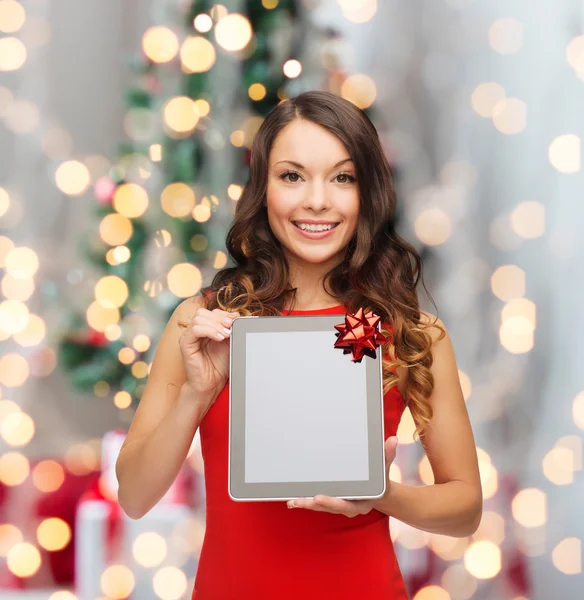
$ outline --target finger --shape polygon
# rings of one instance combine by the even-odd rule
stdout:
[[[356,508],[357,504],[351,501],[339,498],[321,495],[317,495],[314,499],[317,504],[326,508],[329,512],[333,512],[339,514],[344,514],[348,516],[353,516],[357,513]]]
[[[295,500],[288,502],[288,508],[301,508],[306,510],[310,510],[324,512],[332,512],[328,507],[322,504],[317,503],[314,498],[299,498]]]
[[[293,501],[294,507],[303,508],[317,511],[328,512],[335,514],[344,514],[349,515],[355,512],[354,508],[345,500],[327,496],[319,495],[312,498],[300,498]]]
[[[215,309],[211,311],[202,312],[198,315],[196,320],[194,319],[192,324],[198,322],[202,322],[210,324],[214,323],[218,324],[218,331],[227,336],[231,333],[231,326],[236,317],[241,315],[236,312],[229,312],[219,309]]]
[[[221,342],[229,335],[229,331],[220,324],[216,322],[206,323],[197,323],[190,327],[183,333],[182,342],[186,345],[192,344],[202,338],[208,338],[214,341]]]
[[[238,316],[240,316],[239,312],[236,311],[234,312],[227,311],[219,309],[215,309],[210,313],[216,318],[217,318],[221,321],[228,318],[231,322]]]
[[[213,315],[223,326],[230,327],[237,316],[240,316],[239,313],[229,313],[225,311],[219,311]]]
[[[214,327],[219,335],[215,335],[213,339],[217,339],[221,341],[231,335],[231,325],[233,321],[233,317],[225,317],[224,315],[233,314],[217,309],[210,311],[203,309],[192,321],[191,326],[194,327],[197,325],[206,325],[210,327]]]

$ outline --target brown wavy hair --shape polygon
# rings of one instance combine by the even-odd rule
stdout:
[[[352,312],[361,307],[381,317],[381,331],[391,340],[383,345],[382,360],[384,394],[399,382],[396,367],[407,367],[408,374],[404,388],[404,401],[410,410],[416,426],[414,438],[423,436],[433,414],[429,399],[434,386],[431,347],[434,340],[428,330],[432,326],[441,330],[440,340],[446,333],[439,324],[429,322],[420,311],[416,288],[419,281],[434,305],[423,281],[421,258],[413,247],[396,233],[394,219],[396,196],[391,168],[385,155],[376,129],[368,116],[351,102],[328,91],[308,91],[278,104],[265,119],[256,134],[251,147],[250,176],[236,205],[234,219],[226,237],[226,248],[235,264],[216,273],[210,285],[200,291],[207,300],[207,308],[238,312],[242,315],[278,316],[285,307],[294,308],[296,288],[290,288],[288,264],[281,245],[269,226],[265,203],[270,151],[279,132],[295,119],[303,119],[322,126],[342,141],[355,165],[360,199],[359,219],[356,232],[347,246],[343,261],[326,274],[323,288]]]

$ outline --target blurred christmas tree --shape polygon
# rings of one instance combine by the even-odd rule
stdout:
[[[222,241],[236,201],[247,178],[250,145],[258,123],[276,104],[290,96],[286,91],[291,79],[284,74],[284,62],[295,59],[299,48],[296,32],[302,31],[295,0],[228,2],[217,5],[207,0],[167,2],[163,10],[168,23],[153,26],[143,34],[141,55],[131,58],[132,84],[126,95],[127,110],[123,124],[128,140],[118,146],[113,168],[94,184],[96,229],[80,240],[79,249],[98,274],[85,311],[72,311],[66,324],[66,331],[59,343],[59,365],[69,373],[75,389],[101,396],[113,395],[121,408],[138,402],[143,391],[158,334],[177,304],[200,289],[206,272],[228,265]],[[241,112],[233,128],[218,115],[231,114],[234,106]],[[223,163],[233,165],[232,170],[216,168]]]
[[[334,56],[340,36],[335,30],[313,28],[293,0],[250,0],[213,5],[209,0],[173,1],[165,6],[166,23],[151,27],[143,36],[141,54],[131,60],[133,82],[126,95],[127,105],[124,128],[129,140],[119,145],[113,168],[94,184],[96,228],[80,241],[80,249],[98,273],[85,311],[71,313],[59,346],[59,365],[69,373],[75,389],[103,397],[111,395],[120,409],[137,403],[142,395],[158,337],[174,308],[182,299],[195,294],[214,270],[229,266],[224,247],[225,232],[232,218],[233,208],[249,175],[249,148],[261,121],[279,102],[312,87],[303,80],[307,65],[312,67],[319,86],[350,98],[368,113],[372,106],[360,103],[364,95],[353,88],[354,95],[340,88],[348,77]],[[320,47],[320,62],[310,65],[300,63],[307,42]]]

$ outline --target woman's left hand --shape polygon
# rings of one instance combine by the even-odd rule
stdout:
[[[386,488],[383,497],[373,499],[357,500],[349,500],[321,495],[317,495],[312,498],[300,498],[293,500],[289,500],[287,503],[288,508],[302,508],[337,514],[342,514],[351,518],[361,514],[367,514],[381,501],[389,495],[391,483],[389,477],[389,473],[390,467],[396,456],[397,438],[395,435],[387,439],[384,444],[386,467]]]

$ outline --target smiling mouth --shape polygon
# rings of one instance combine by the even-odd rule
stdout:
[[[304,228],[300,227],[300,226],[299,222],[292,221],[292,222],[294,226],[302,231],[305,231],[313,233],[319,233],[323,232],[330,231],[337,227],[340,223],[336,223],[332,224],[332,227],[327,227],[323,229],[314,229],[306,227]]]

